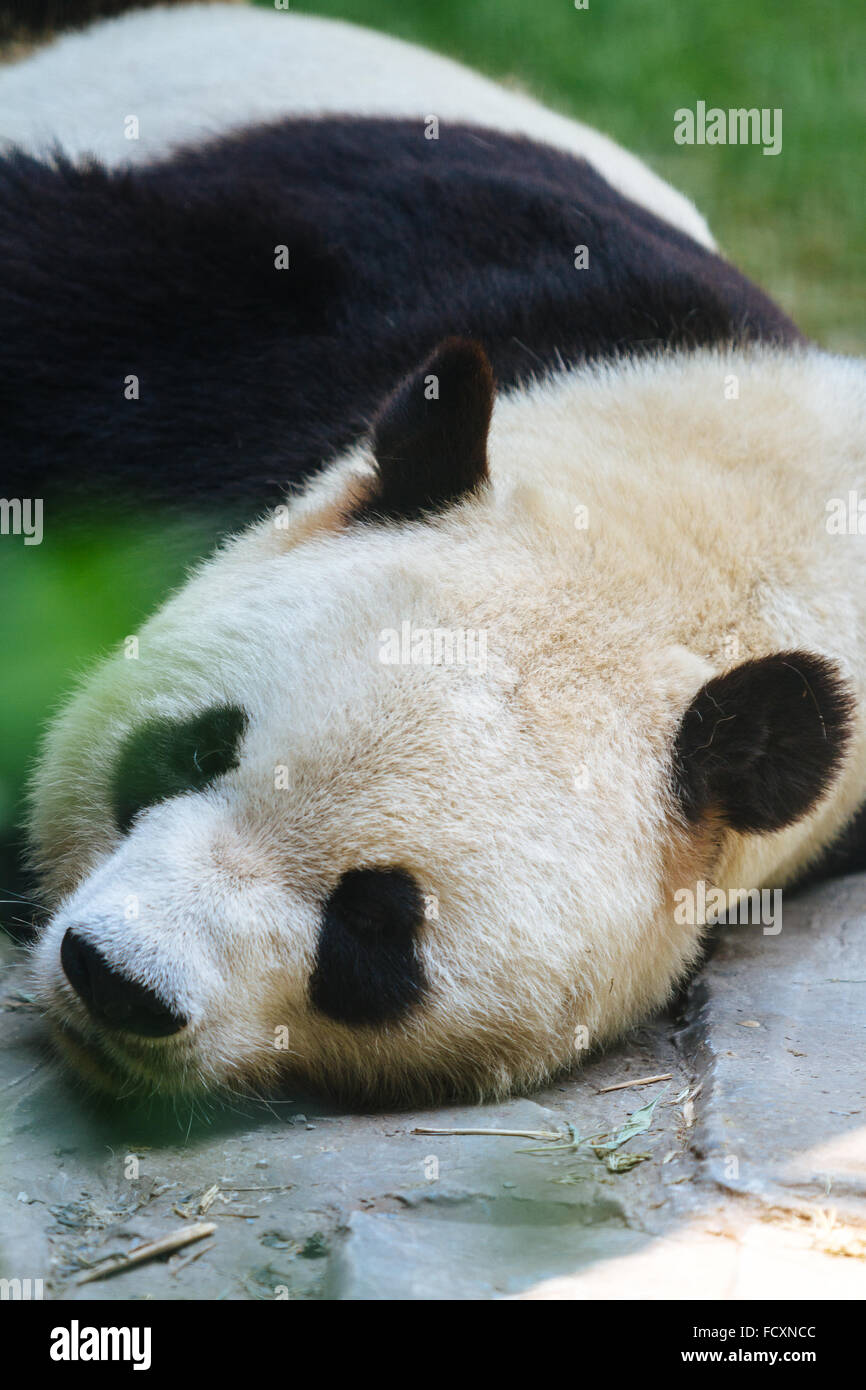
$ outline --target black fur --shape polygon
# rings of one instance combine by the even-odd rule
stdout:
[[[454,338],[447,340],[392,393],[377,416],[373,428],[373,447],[378,469],[377,483],[357,513],[360,519],[416,519],[426,513],[442,510],[479,490],[488,479],[487,440],[494,399],[494,382],[488,358],[478,344]]]
[[[14,154],[0,160],[0,396],[4,450],[0,494],[44,497],[47,519],[73,507],[119,511],[131,498],[154,509],[201,509],[227,527],[256,514],[365,432],[387,393],[444,338],[458,334],[484,346],[500,387],[579,359],[760,339],[792,343],[800,336],[784,314],[732,266],[612,189],[587,162],[521,138],[443,123],[438,140],[426,140],[422,122],[326,118],[285,122],[236,135],[150,168],[114,173]],[[589,268],[574,269],[574,246],[589,246]],[[275,246],[289,246],[289,270],[275,270]],[[124,380],[139,377],[140,399],[124,399]]]
[[[237,765],[240,740],[247,726],[247,715],[237,706],[217,706],[182,721],[153,718],[134,731],[123,746],[114,773],[112,791],[113,809],[117,827],[125,833],[138,813],[147,807],[182,793],[200,790]]]
[[[111,17],[131,9],[143,9],[156,4],[183,3],[183,0],[0,0],[0,42],[84,26],[100,18]]]
[[[403,869],[363,869],[346,872],[325,905],[314,967],[309,986],[312,1006],[334,1020],[351,1025],[372,1025],[397,1020],[422,998],[426,985],[422,967],[415,950],[415,939],[424,917],[424,899],[413,877]]]
[[[840,834],[797,879],[797,888],[805,887],[824,880],[849,874],[866,872],[866,803],[857,811]]]
[[[794,651],[747,661],[704,685],[687,709],[676,738],[674,760],[677,795],[688,821],[694,822],[713,812],[735,831],[757,833],[775,831],[791,824],[808,812],[828,789],[841,762],[851,730],[854,703],[834,664],[817,655]]]

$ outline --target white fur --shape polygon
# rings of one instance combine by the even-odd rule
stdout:
[[[456,63],[419,47],[346,23],[290,13],[215,4],[199,4],[127,14],[63,38],[14,67],[0,71],[0,138],[40,153],[57,144],[72,157],[94,154],[111,166],[153,160],[176,148],[250,124],[289,115],[349,112],[353,115],[436,116],[442,121],[462,121],[532,137],[590,160],[616,189],[711,248],[715,245],[703,218],[688,200],[610,139]],[[129,115],[139,118],[139,139],[126,139],[123,124]]]
[[[110,659],[52,729],[35,783],[32,825],[46,888],[61,904],[35,955],[40,996],[53,1013],[92,1038],[141,1085],[268,1084],[288,1067],[301,1080],[387,1095],[453,1089],[486,1094],[536,1082],[576,1056],[578,1029],[602,1043],[662,1001],[697,951],[702,927],[676,924],[671,894],[703,878],[736,889],[785,880],[835,834],[862,798],[866,776],[866,730],[861,712],[842,773],[820,807],[788,831],[758,837],[687,828],[669,794],[672,741],[685,707],[709,674],[732,664],[724,643],[735,633],[739,660],[797,646],[835,658],[865,708],[866,556],[861,538],[827,534],[826,500],[866,485],[866,372],[817,352],[705,354],[569,372],[496,401],[491,438],[492,489],[432,522],[345,530],[339,516],[371,465],[363,449],[347,457],[294,504],[286,531],[265,520],[218,554],[141,632],[140,660]],[[439,922],[424,924],[419,947],[433,991],[423,1007],[389,1029],[350,1029],[313,1014],[306,1000],[322,902],[344,871],[362,865],[403,865],[439,900]],[[240,767],[218,787],[146,810],[123,841],[112,827],[107,787],[120,741],[147,714],[197,711],[221,699],[242,703],[252,720]],[[94,1029],[59,969],[59,941],[73,922],[118,964],[176,998],[192,1023],[172,1039],[125,1041]],[[488,670],[383,666],[378,658],[382,628],[413,623],[487,631]],[[289,790],[274,791],[276,766],[289,767]],[[730,373],[740,380],[739,400],[725,399]],[[288,1028],[288,1053],[273,1046],[279,1027]],[[574,527],[575,507],[588,508],[588,528]]]

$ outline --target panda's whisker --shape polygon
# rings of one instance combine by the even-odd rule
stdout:
[[[8,889],[0,889],[0,892],[10,893],[10,897],[6,898],[0,898],[0,904],[7,904],[15,902],[22,903],[33,907],[41,911],[49,911],[47,905],[27,896],[17,893],[12,890]]]

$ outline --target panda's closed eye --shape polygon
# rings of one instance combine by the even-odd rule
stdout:
[[[112,785],[113,810],[117,827],[125,833],[140,810],[182,793],[201,789],[237,765],[239,744],[248,722],[245,712],[237,706],[214,707],[184,720],[151,719],[141,726],[124,743],[115,768]]]
[[[416,938],[425,914],[425,899],[413,876],[401,868],[353,870],[344,874],[325,904],[318,939],[315,966],[310,982],[310,997],[314,1008],[336,1021],[352,1025],[375,1024],[397,1020],[422,998],[427,985],[416,949]]]

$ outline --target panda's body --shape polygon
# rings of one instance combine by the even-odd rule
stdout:
[[[140,501],[236,498],[248,516],[281,500],[285,489],[357,440],[393,383],[451,333],[483,342],[501,390],[579,361],[720,344],[797,340],[794,328],[764,295],[718,256],[617,193],[584,161],[518,138],[442,122],[436,140],[426,140],[424,123],[341,118],[280,122],[130,174],[83,173],[73,164],[52,171],[13,156],[0,171],[3,198],[0,227],[9,290],[0,366],[8,397],[6,445],[13,491],[45,495],[55,507],[98,492],[134,492]],[[48,296],[43,289],[53,254],[57,262]],[[58,224],[66,229],[56,252]]]
[[[520,91],[508,89],[442,56],[391,37],[339,21],[216,4],[191,4],[124,15],[79,34],[72,33],[2,74],[0,85],[0,137],[34,152],[59,147],[71,158],[96,157],[108,167],[127,167],[164,158],[167,154],[260,123],[271,123],[286,116],[342,115],[422,119],[431,114],[451,123],[471,124],[533,139],[590,161],[615,189],[712,249],[715,243],[705,221],[692,203],[605,135],[554,112]],[[136,138],[130,139],[129,117],[137,118]]]
[[[0,370],[5,399],[6,489],[14,495],[39,494],[55,513],[124,501],[201,508],[235,525],[279,502],[285,490],[357,440],[393,383],[451,333],[482,341],[502,390],[548,370],[590,359],[749,341],[793,341],[797,331],[766,296],[717,255],[695,209],[611,142],[432,54],[343,25],[218,6],[140,13],[67,38],[7,75],[0,87],[0,137],[43,157],[37,165],[15,154],[0,163],[0,251],[4,268]],[[219,80],[226,45],[244,46],[243,87]],[[90,151],[119,170],[112,176],[79,167]],[[59,147],[70,162],[53,171],[44,166],[45,150]],[[303,112],[266,126],[248,122],[275,110]],[[168,157],[206,129],[223,137]],[[305,114],[342,111],[349,92],[359,114]],[[387,105],[414,118],[376,116]],[[133,116],[138,139],[123,138]],[[209,57],[196,65],[194,44]]]
[[[136,660],[110,660],[53,727],[35,780],[31,824],[35,860],[56,910],[36,949],[38,988],[60,1034],[85,1071],[166,1088],[273,1084],[289,1076],[358,1095],[483,1094],[534,1083],[659,1005],[697,955],[704,925],[674,910],[678,893],[705,881],[740,890],[794,882],[851,824],[866,788],[866,657],[859,635],[866,611],[862,541],[827,530],[827,504],[864,485],[866,377],[861,366],[810,349],[771,301],[717,256],[695,210],[608,142],[429,54],[322,21],[255,15],[254,28],[292,44],[281,123],[224,136],[229,125],[276,114],[253,44],[258,96],[208,109],[190,133],[219,129],[224,139],[120,175],[41,168],[12,156],[0,172],[0,241],[17,249],[2,311],[32,330],[32,356],[4,361],[27,405],[9,425],[24,495],[146,501],[266,516],[202,567],[141,633]],[[76,70],[105,63],[124,26],[154,40],[171,15],[134,16],[77,38]],[[73,154],[92,144],[117,165],[117,93],[68,137]],[[63,274],[47,288],[38,246],[63,209],[72,210]],[[431,662],[424,634],[484,637],[484,660]],[[178,64],[156,155],[183,144]],[[345,78],[360,52],[368,85],[354,117]],[[178,10],[176,33],[203,33],[215,11]],[[285,508],[283,491],[337,454],[339,459]],[[31,60],[31,82],[67,61],[51,49]],[[23,116],[15,137],[33,147],[43,136]],[[123,401],[126,374],[140,377],[140,399]],[[226,9],[217,22],[252,25],[253,16]],[[382,118],[385,91],[399,120]]]

